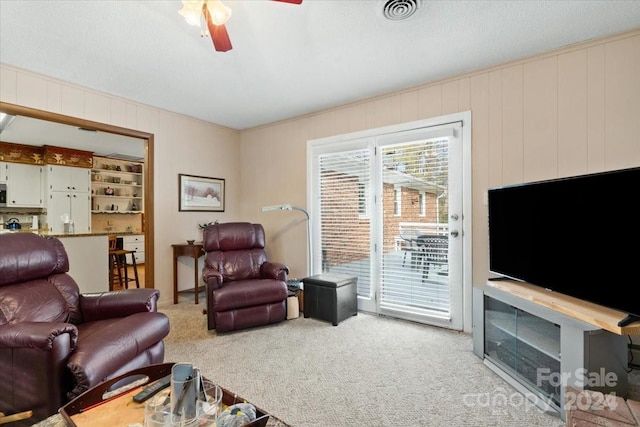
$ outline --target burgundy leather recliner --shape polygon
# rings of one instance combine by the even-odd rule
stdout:
[[[245,222],[212,223],[203,231],[203,245],[206,253],[203,277],[206,284],[206,293],[208,324],[208,329],[223,332],[280,322],[286,318],[286,302],[288,293],[286,282],[289,271],[287,265],[267,261],[265,250],[265,234],[262,225]]]
[[[80,295],[77,283],[68,275],[69,259],[61,241],[53,237],[43,237],[30,233],[0,234],[0,411],[8,415],[31,410],[34,415],[25,422],[29,425],[56,413],[60,407],[86,390],[106,380],[134,369],[164,362],[164,339],[169,333],[169,321],[166,315],[157,312],[158,290],[146,288]]]

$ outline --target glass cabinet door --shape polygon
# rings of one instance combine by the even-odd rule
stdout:
[[[485,319],[485,336],[484,340],[485,356],[502,368],[528,388],[546,399],[548,403],[557,408],[560,406],[561,379],[560,352],[560,326],[485,295],[484,307]]]

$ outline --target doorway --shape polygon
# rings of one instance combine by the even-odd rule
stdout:
[[[465,257],[465,249],[470,250],[470,223],[464,221],[466,211],[470,212],[470,200],[465,204],[465,196],[470,197],[470,182],[465,186],[464,164],[470,164],[470,126],[465,133],[465,118],[470,125],[470,113],[450,116],[310,142],[310,197],[313,257],[312,271],[344,273],[358,277],[358,300],[359,310],[462,330],[465,288],[470,292],[471,256]]]
[[[143,177],[145,184],[145,192],[143,202],[144,217],[143,221],[145,240],[145,259],[146,273],[144,283],[145,287],[154,288],[154,228],[153,187],[154,164],[153,160],[154,140],[153,134],[78,118],[17,105],[4,102],[0,102],[0,112],[11,115],[22,116],[55,123],[72,127],[100,131],[121,138],[125,143],[132,140],[144,144],[144,164]]]

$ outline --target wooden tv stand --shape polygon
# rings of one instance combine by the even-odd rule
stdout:
[[[628,392],[628,335],[640,334],[640,321],[621,327],[617,323],[626,317],[624,313],[562,294],[552,292],[531,284],[508,279],[494,279],[487,282],[474,297],[474,353],[483,358],[485,365],[526,396],[543,410],[557,414],[565,420],[565,388],[589,389],[625,397]],[[612,378],[611,382],[585,383],[584,379],[593,377]]]
[[[582,300],[556,292],[549,291],[543,288],[529,283],[506,279],[487,280],[487,286],[509,293],[578,320],[588,323],[618,335],[640,335],[640,321],[623,327],[617,326],[619,321],[626,317],[626,313],[615,310]]]

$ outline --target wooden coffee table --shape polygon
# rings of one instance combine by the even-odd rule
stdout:
[[[145,386],[171,373],[171,368],[174,363],[164,363],[135,370],[105,382],[87,391],[61,408],[59,418],[63,423],[59,425],[59,420],[46,420],[36,425],[40,426],[101,427],[126,426],[137,423],[144,424],[144,403],[139,404],[134,402],[132,398]],[[286,424],[256,406],[256,420],[242,427],[290,427]],[[222,404],[229,406],[238,403],[246,402],[246,400],[222,387],[223,393]],[[118,386],[126,380],[127,385]]]

